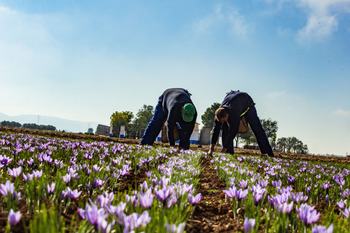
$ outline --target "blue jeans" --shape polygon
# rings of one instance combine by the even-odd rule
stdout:
[[[154,142],[161,130],[163,125],[166,120],[166,116],[162,108],[162,106],[161,102],[157,102],[159,103],[156,105],[154,114],[147,127],[143,136],[141,140],[141,145],[153,145]],[[161,98],[162,97],[159,97],[159,101]]]
[[[262,154],[267,154],[271,156],[273,156],[273,152],[265,132],[258,117],[255,106],[252,106],[246,114],[244,115],[252,130],[254,134]],[[229,132],[229,128],[226,122],[222,126],[222,142],[224,142]],[[233,140],[229,145],[227,149],[227,153],[229,153],[233,154],[234,153]]]

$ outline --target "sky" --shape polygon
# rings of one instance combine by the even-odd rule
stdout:
[[[158,98],[166,88],[181,87],[189,90],[198,112],[197,123],[202,123],[200,116],[215,102],[221,103],[227,91],[236,90],[247,92],[255,101],[258,114],[261,119],[271,119],[278,122],[277,137],[296,137],[308,146],[310,153],[344,155],[350,152],[350,0],[185,0],[170,1],[102,0],[97,1],[83,0],[68,1],[64,0],[0,0],[0,112],[12,116],[27,114],[50,116],[109,125],[111,114],[116,111],[132,111],[135,115],[144,104],[155,106]]]

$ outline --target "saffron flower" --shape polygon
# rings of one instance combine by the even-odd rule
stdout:
[[[40,178],[42,176],[43,172],[42,170],[38,171],[39,170],[34,170],[33,172],[33,176],[36,178]]]
[[[9,221],[10,226],[14,226],[20,221],[21,217],[20,211],[14,212],[12,208],[9,212],[8,219],[8,223]]]
[[[14,192],[14,183],[11,183],[8,179],[5,184],[6,185],[1,184],[0,187],[0,192],[2,195],[7,196],[8,194],[12,194],[13,196]]]
[[[10,176],[14,177],[14,178],[20,175],[22,171],[22,167],[17,167],[19,168],[14,168],[12,169],[8,168],[8,172]]]
[[[28,182],[27,181],[33,180],[34,176],[35,175],[28,173],[27,175],[23,174],[23,176],[22,174],[24,181]]]
[[[222,192],[228,196],[228,197],[232,198],[236,197],[236,192],[237,190],[235,186],[234,186],[231,188],[230,186],[229,190],[225,190]]]
[[[176,224],[169,225],[171,224],[167,223],[166,228],[168,233],[183,233],[185,228],[185,223],[180,223],[177,227]]]
[[[48,194],[52,194],[54,192],[55,188],[55,183],[52,183],[50,186],[48,183],[47,188],[47,190]]]
[[[153,200],[152,189],[148,189],[150,190],[147,190],[145,194],[138,194],[139,202],[140,200],[140,205],[144,208],[150,208],[152,206]]]
[[[169,189],[165,187],[165,188],[159,190],[155,190],[155,194],[156,198],[162,201],[164,201],[168,198],[170,194],[170,190]]]
[[[342,198],[338,203],[337,201],[337,205],[340,209],[344,209],[346,205],[347,201],[346,199],[345,202]]]
[[[238,199],[239,200],[243,199],[247,196],[248,192],[248,190],[247,189],[243,191],[242,189],[238,189],[240,190],[236,191],[236,196]]]
[[[245,189],[247,187],[248,183],[248,181],[244,180],[242,180],[239,184],[238,186],[243,189]]]
[[[249,233],[252,232],[252,231],[254,228],[256,220],[255,219],[251,219],[245,218],[244,224],[244,228],[245,232]]]
[[[289,204],[288,205],[285,201],[285,203],[279,204],[279,203],[275,206],[277,210],[277,212],[279,212],[281,214],[287,213],[288,214],[290,213],[293,207],[294,202],[292,202]]]
[[[132,214],[128,216],[124,215],[122,225],[125,227],[124,232],[127,232],[132,231],[136,228],[138,228],[144,226],[145,226],[151,221],[151,217],[149,217],[149,215],[147,211],[145,211],[140,215],[137,213],[132,213]]]
[[[342,210],[341,212],[346,218],[349,218],[350,216],[350,206],[349,208],[345,208],[343,212]]]
[[[310,225],[313,223],[317,222],[320,216],[320,212],[319,214],[316,210],[315,211],[313,206],[310,206],[306,204],[301,204],[300,208],[296,210],[299,214],[300,218],[305,225]]]
[[[321,225],[315,225],[312,229],[312,233],[332,233],[333,231],[333,224],[331,224],[327,229],[325,226]]]
[[[191,204],[196,204],[200,201],[202,196],[201,193],[199,193],[195,196],[194,196],[190,194],[188,195],[188,199]]]

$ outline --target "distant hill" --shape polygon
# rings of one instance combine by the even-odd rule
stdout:
[[[60,118],[52,117],[37,115],[27,115],[9,116],[3,113],[0,113],[0,122],[5,121],[13,121],[18,122],[22,124],[27,123],[34,123],[40,125],[51,125],[56,127],[56,129],[62,131],[79,133],[80,132],[84,133],[88,131],[88,128],[92,128],[95,132],[98,124],[100,123],[95,122],[86,122],[70,120]]]

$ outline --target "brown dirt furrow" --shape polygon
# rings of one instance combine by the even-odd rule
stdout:
[[[215,169],[211,166],[210,162],[210,158],[205,158],[202,163],[202,173],[198,185],[198,190],[202,195],[202,200],[197,204],[195,209],[192,215],[188,221],[185,229],[187,233],[212,232],[243,232],[243,226],[239,226],[236,220],[233,219],[232,207],[229,202],[225,202],[225,197],[222,191],[226,189],[226,185],[224,182],[217,174]]]

